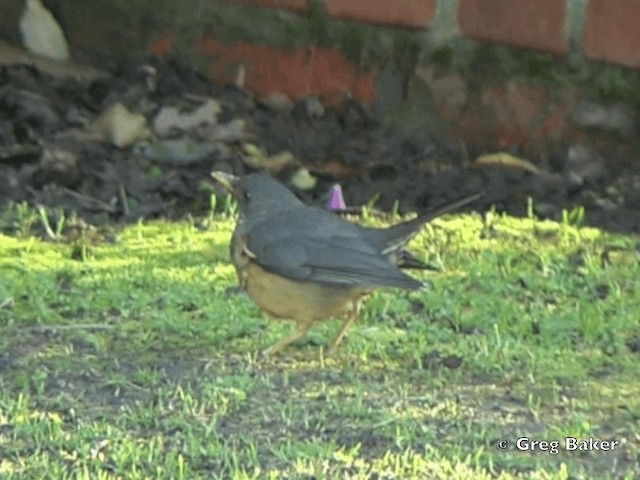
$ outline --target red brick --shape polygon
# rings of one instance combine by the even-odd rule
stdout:
[[[568,49],[568,44],[565,32],[565,21],[566,15],[565,0],[460,0],[458,14],[458,19],[461,31],[465,36],[479,40],[504,43],[516,46],[540,50],[556,54],[566,54]]]
[[[375,99],[374,75],[360,71],[337,50],[311,47],[287,48],[245,43],[225,44],[213,38],[205,37],[200,39],[199,46],[202,54],[216,58],[210,72],[214,79],[221,82],[230,82],[234,79],[240,64],[245,66],[245,85],[251,90],[261,95],[277,92],[283,92],[295,101],[311,94],[320,94],[327,103],[339,102],[348,90],[359,100],[366,103],[372,103]]]
[[[325,0],[324,4],[327,11],[332,17],[345,18],[366,22],[400,26],[407,27],[424,28],[435,14],[437,0],[397,0],[393,1],[387,0]]]
[[[296,11],[304,11],[308,8],[307,0],[226,0],[230,3],[244,4],[278,9],[284,9]]]
[[[175,37],[168,35],[158,37],[152,44],[150,49],[152,54],[160,56],[164,55],[168,55],[172,50],[175,43]]]
[[[501,147],[524,144],[534,136],[538,136],[538,129],[539,125],[545,117],[548,101],[544,86],[511,82],[507,85],[498,85],[488,88],[482,96],[481,100],[487,110],[492,112],[495,117],[495,139]]]
[[[632,67],[640,67],[640,0],[591,0],[588,5],[584,43],[585,54],[589,59],[610,61]]]
[[[563,145],[570,144],[581,139],[581,133],[575,130],[570,121],[571,114],[579,97],[576,91],[571,88],[544,87],[540,85],[523,81],[512,81],[505,84],[490,84],[479,87],[468,88],[457,104],[447,104],[446,100],[435,98],[438,117],[448,128],[452,137],[457,138],[477,148],[492,151],[498,148],[506,148],[518,146],[525,155],[551,152]],[[440,78],[436,76],[426,83],[433,88],[450,75]]]

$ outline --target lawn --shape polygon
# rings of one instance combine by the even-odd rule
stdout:
[[[370,298],[335,358],[324,358],[323,351],[339,326],[338,320],[323,323],[281,354],[264,360],[258,352],[291,332],[291,323],[268,320],[245,295],[233,290],[236,276],[228,258],[228,244],[234,221],[225,214],[174,222],[142,222],[105,233],[69,223],[60,239],[55,222],[17,208],[10,222],[5,214],[0,239],[0,477],[9,479],[304,478],[525,479],[640,478],[640,240],[580,226],[580,212],[570,212],[562,223],[505,217],[497,214],[451,215],[432,222],[410,246],[422,258],[441,266],[441,271],[413,273],[428,282],[430,288],[419,292],[380,291]],[[599,451],[565,450],[566,437],[619,443],[597,444]]]

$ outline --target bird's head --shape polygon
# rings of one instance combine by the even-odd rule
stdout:
[[[246,218],[259,218],[300,205],[301,201],[286,187],[266,173],[254,173],[243,177],[239,177],[220,171],[211,172],[212,177],[218,181],[227,191],[233,195],[239,206],[240,214]]]

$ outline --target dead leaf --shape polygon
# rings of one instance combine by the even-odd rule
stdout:
[[[146,119],[143,115],[130,112],[125,106],[117,102],[102,113],[95,122],[92,128],[95,132],[102,134],[102,138],[119,148],[124,148],[141,139],[148,138],[149,134]]]
[[[62,61],[66,61],[70,59],[68,45],[63,31],[56,19],[48,9],[43,6],[40,0],[26,0],[24,12],[20,20],[19,26],[24,46],[31,52],[37,55],[54,60]]]
[[[297,188],[301,190],[309,190],[315,187],[317,180],[306,168],[299,168],[292,176],[290,180],[291,184]]]
[[[186,132],[202,125],[211,125],[217,123],[217,116],[221,111],[221,107],[219,102],[211,98],[191,112],[181,113],[176,106],[166,106],[162,108],[156,117],[153,123],[153,127],[156,133],[161,137],[165,137],[169,135],[174,131]]]
[[[271,174],[276,174],[288,167],[298,165],[298,163],[294,155],[289,151],[285,151],[269,156],[268,156],[259,148],[256,145],[247,143],[243,145],[244,150],[247,155],[243,157],[244,162],[253,168],[259,169],[263,168],[268,170]]]
[[[472,165],[475,167],[492,166],[502,166],[520,169],[536,174],[540,173],[540,169],[528,160],[520,158],[505,152],[483,155],[476,158]]]

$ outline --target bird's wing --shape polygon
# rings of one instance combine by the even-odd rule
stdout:
[[[310,281],[336,285],[361,286],[386,286],[407,289],[416,289],[421,287],[422,283],[407,275],[390,262],[362,237],[362,231],[358,228],[346,227],[344,221],[330,214],[329,220],[323,215],[318,218],[297,219],[275,218],[255,226],[245,233],[246,242],[254,261],[270,272],[295,280]],[[297,225],[296,229],[286,228],[293,223]]]

